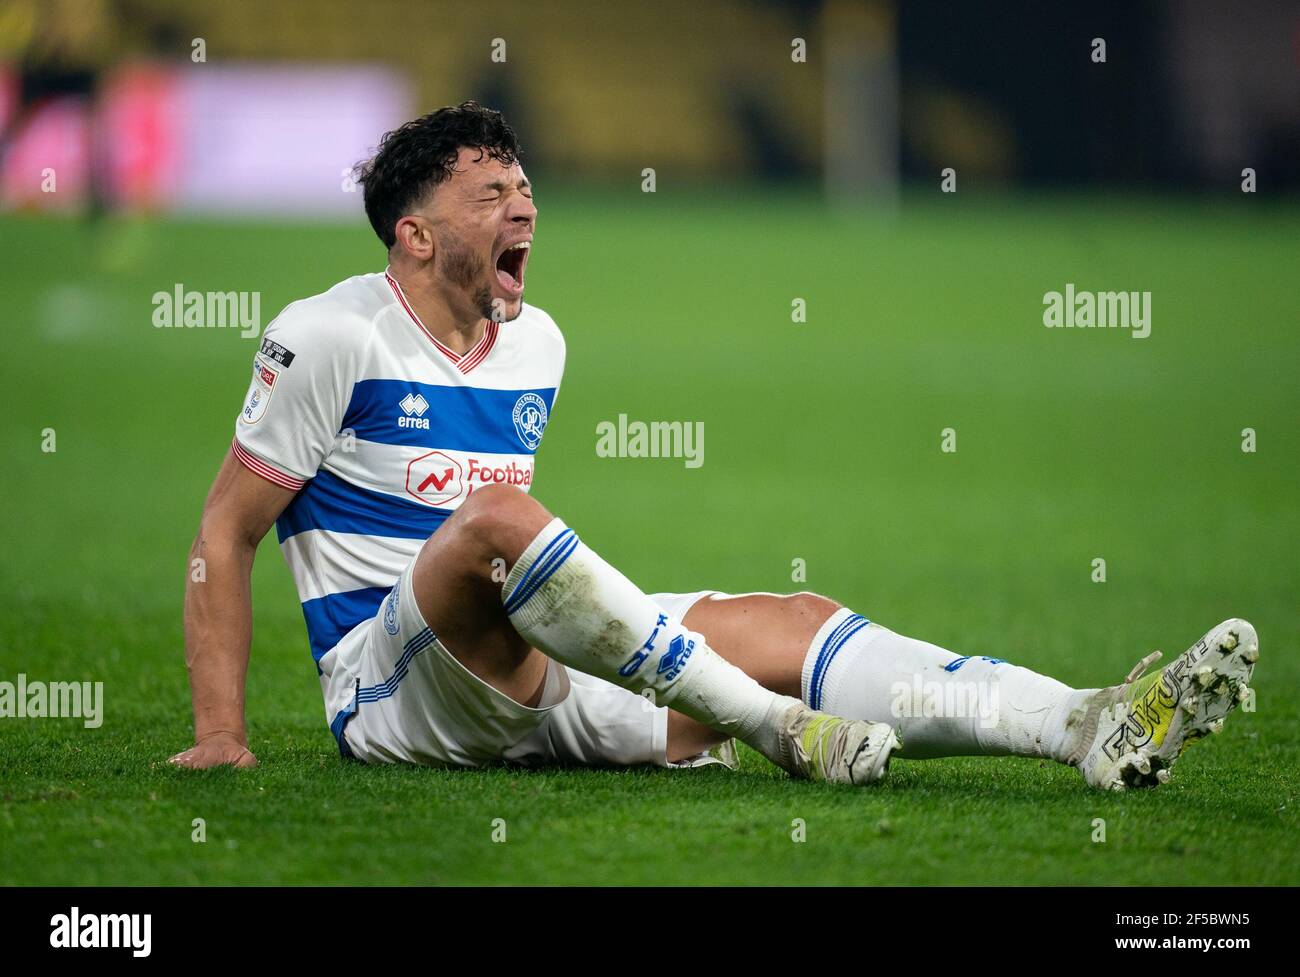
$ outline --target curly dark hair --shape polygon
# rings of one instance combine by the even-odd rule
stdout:
[[[486,156],[508,166],[516,162],[521,154],[516,134],[500,113],[470,100],[457,105],[445,107],[409,122],[385,134],[374,157],[356,166],[357,180],[363,185],[365,210],[375,232],[386,247],[391,249],[396,242],[395,223],[437,186],[450,178],[461,148],[476,148],[480,150],[479,160]]]

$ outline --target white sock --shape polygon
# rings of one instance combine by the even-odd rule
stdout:
[[[771,692],[707,647],[702,635],[689,631],[587,546],[556,517],[536,536],[513,566],[502,588],[503,603],[514,627],[526,640],[555,660],[638,693],[653,690],[654,704],[671,707],[718,731],[733,735],[781,765],[780,719],[796,699]]]
[[[897,756],[915,758],[957,755],[1016,755],[1064,760],[1072,746],[1067,721],[1071,712],[1096,690],[1075,690],[1051,678],[995,658],[959,656],[938,646],[896,634],[842,607],[820,628],[809,649],[802,672],[802,695],[809,707],[847,717],[890,723],[898,729],[903,745]]]

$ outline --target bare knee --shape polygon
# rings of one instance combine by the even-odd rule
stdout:
[[[552,518],[545,508],[515,487],[491,484],[475,489],[458,509],[425,543],[414,567],[413,584],[417,605],[429,626],[455,638],[462,654],[472,654],[483,635],[495,634],[503,619],[499,591],[506,573],[534,537]],[[503,642],[509,644],[512,635],[515,643],[505,651],[517,652],[518,636],[500,630]]]
[[[814,638],[827,619],[841,607],[836,601],[811,593],[783,595],[769,593],[709,597],[695,603],[686,614],[684,623],[689,629],[701,632],[713,650],[748,674],[765,687],[784,695],[800,696],[803,663]]]
[[[812,626],[814,631],[842,606],[839,603],[826,597],[810,592],[801,592],[780,597],[782,612]]]
[[[825,621],[841,607],[838,602],[811,592],[803,592],[785,595],[764,592],[733,595],[711,595],[695,603],[685,615],[684,623],[691,629],[701,631],[712,643],[714,634],[730,636],[747,635],[747,642],[752,642],[755,627],[768,638],[782,645],[796,642],[806,635],[809,641]]]
[[[511,565],[536,535],[552,518],[543,506],[518,488],[505,485],[489,485],[475,489],[446,524],[444,530],[455,536],[457,545],[470,550],[476,558],[488,563],[499,558]]]

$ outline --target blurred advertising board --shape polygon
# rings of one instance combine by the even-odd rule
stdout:
[[[349,176],[353,165],[370,154],[383,133],[409,118],[413,99],[405,77],[384,67],[250,64],[180,66],[139,64],[113,70],[97,84],[96,93],[55,95],[20,106],[20,79],[13,69],[0,74],[0,124],[8,126],[23,113],[0,166],[0,198],[7,208],[66,210],[83,204],[94,179],[107,203],[120,207],[206,214],[282,216],[355,214],[359,204]]]

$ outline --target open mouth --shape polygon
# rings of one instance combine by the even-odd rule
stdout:
[[[521,241],[504,250],[499,256],[496,262],[496,273],[498,281],[508,294],[515,295],[522,293],[524,282],[524,276],[530,248],[530,241]]]

